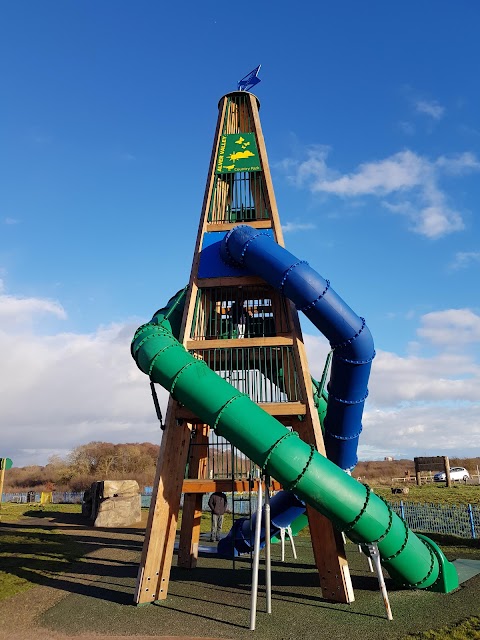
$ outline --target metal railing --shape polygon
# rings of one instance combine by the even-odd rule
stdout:
[[[393,510],[404,519],[408,526],[414,531],[452,535],[467,538],[477,538],[480,531],[480,505],[475,505],[423,504],[401,501],[389,503]]]
[[[264,178],[262,172],[239,172],[215,175],[212,194],[208,214],[208,223],[231,223],[250,222],[256,220],[267,220],[271,218],[270,208],[267,199],[267,195]]]
[[[253,347],[243,348],[207,349],[195,350],[190,352],[196,357],[205,361],[208,366],[238,390],[248,395],[253,402],[264,403],[296,402],[302,400],[292,347],[288,346],[276,347]]]
[[[41,503],[41,492],[26,491],[28,492],[16,492],[4,493],[2,497],[2,502],[21,503]],[[51,502],[56,504],[67,503],[81,503],[82,501],[84,492],[60,492],[54,491],[52,494],[52,498]]]
[[[196,300],[191,333],[191,339],[199,340],[266,337],[273,337],[291,333],[284,297],[280,296],[270,287],[263,285],[261,286],[227,287],[216,287],[199,289]]]

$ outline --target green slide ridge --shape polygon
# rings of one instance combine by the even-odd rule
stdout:
[[[383,564],[393,578],[402,584],[447,593],[458,587],[457,571],[437,546],[427,538],[415,535],[384,501],[366,486],[355,480],[263,410],[247,396],[237,390],[208,367],[203,360],[196,359],[175,339],[173,332],[178,330],[178,309],[183,299],[184,292],[180,292],[146,324],[137,330],[132,343],[132,354],[138,366],[153,382],[161,384],[174,398],[192,411],[202,420],[282,484],[284,489],[293,491],[296,495],[328,518],[355,543],[377,543]]]

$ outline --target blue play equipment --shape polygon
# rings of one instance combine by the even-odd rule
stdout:
[[[361,432],[361,421],[365,400],[368,394],[367,386],[372,362],[375,355],[373,339],[364,319],[359,317],[332,289],[329,281],[324,279],[305,262],[298,259],[272,239],[271,235],[246,225],[234,227],[223,239],[220,250],[223,261],[228,264],[254,272],[286,297],[294,302],[298,310],[302,311],[329,341],[333,352],[331,374],[328,386],[328,403],[324,426],[324,435],[327,457],[342,469],[350,470],[356,465],[358,440]]]
[[[324,279],[305,262],[301,261],[275,242],[270,231],[260,231],[249,226],[243,225],[236,227],[224,236],[220,245],[221,258],[231,269],[243,269],[254,272],[294,303],[329,340],[333,353],[331,374],[328,389],[327,411],[323,421],[324,439],[328,458],[344,470],[351,470],[357,463],[357,449],[364,403],[368,393],[367,386],[372,361],[375,355],[372,336],[363,319],[356,315],[352,310],[332,289],[329,281]],[[290,492],[279,492],[271,500],[272,526],[272,537],[276,536],[281,528],[285,528],[305,513],[305,505]],[[256,513],[251,519],[243,518],[235,522],[230,532],[218,545],[218,552],[223,555],[236,555],[249,552],[253,544],[252,537],[256,519]],[[261,546],[265,544],[264,531],[262,527]]]
[[[244,553],[249,553],[253,550],[254,544],[254,535],[257,517],[256,511],[251,518],[241,518],[236,521],[227,536],[219,541],[217,548],[219,554],[225,556],[232,556],[236,557]],[[271,529],[271,538],[277,536],[282,528],[285,529],[294,521],[305,512],[305,503],[300,500],[291,492],[285,491],[281,491],[272,497],[270,501]],[[260,547],[263,548],[265,544],[265,530],[262,522],[260,543]]]

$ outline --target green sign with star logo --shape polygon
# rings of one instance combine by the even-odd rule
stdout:
[[[228,173],[262,171],[254,132],[249,133],[231,134],[226,134],[221,136],[216,165],[216,173],[221,174]]]

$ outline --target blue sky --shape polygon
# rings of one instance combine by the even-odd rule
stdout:
[[[478,216],[480,164],[479,6],[470,2],[372,2],[302,3],[294,13],[290,2],[259,2],[243,16],[209,0],[202,3],[54,1],[3,3],[0,8],[0,340],[0,422],[3,456],[10,456],[16,464],[45,463],[51,454],[65,455],[74,446],[91,440],[159,442],[147,382],[129,358],[129,343],[134,330],[188,280],[220,97],[236,88],[236,81],[261,62],[260,113],[287,248],[317,269],[356,312],[367,320],[377,347],[359,456],[480,455],[480,237]],[[328,345],[304,322],[312,372],[321,372]]]

